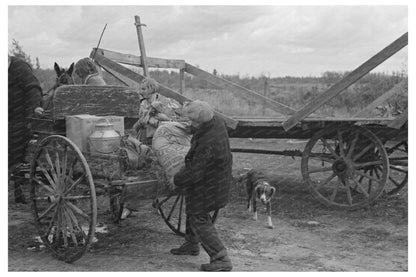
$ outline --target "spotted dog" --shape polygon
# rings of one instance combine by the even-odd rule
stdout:
[[[259,201],[266,206],[267,219],[268,227],[273,228],[271,217],[271,200],[276,190],[269,182],[262,172],[253,169],[248,172],[244,176],[246,188],[248,199],[248,206],[247,204],[248,211],[253,213],[253,219],[257,221],[257,201]]]

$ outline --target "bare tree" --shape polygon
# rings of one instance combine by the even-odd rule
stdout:
[[[17,40],[13,39],[12,40],[12,47],[13,48],[9,49],[9,54],[16,57],[20,58],[26,61],[29,65],[33,67],[33,66],[30,55],[24,52],[22,47]]]

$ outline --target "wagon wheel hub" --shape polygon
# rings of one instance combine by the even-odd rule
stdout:
[[[352,170],[351,172],[352,167],[344,160],[342,159],[338,159],[340,160],[337,160],[333,163],[332,168],[333,172],[342,179],[344,179],[348,178],[351,174]]]
[[[49,203],[59,203],[61,200],[62,199],[60,195],[50,195],[52,196],[48,196],[47,199]]]

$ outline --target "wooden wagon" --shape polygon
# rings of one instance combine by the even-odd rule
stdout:
[[[306,184],[319,201],[331,207],[354,209],[371,204],[384,192],[394,194],[407,184],[407,112],[396,118],[367,118],[363,117],[341,118],[321,118],[308,116],[313,112],[389,57],[407,45],[407,33],[384,49],[299,111],[195,67],[182,60],[174,60],[146,57],[144,53],[144,44],[139,34],[142,56],[135,56],[97,48],[93,49],[90,56],[102,68],[127,86],[120,87],[63,86],[57,89],[50,112],[50,119],[33,119],[32,128],[38,135],[30,169],[21,171],[30,179],[35,222],[43,241],[59,259],[71,262],[81,257],[93,241],[97,214],[97,195],[109,195],[112,204],[113,218],[118,220],[123,203],[130,198],[141,199],[154,199],[154,205],[170,228],[179,235],[184,235],[184,197],[179,193],[166,190],[154,176],[144,170],[132,176],[126,176],[123,166],[124,155],[112,154],[100,155],[81,151],[73,142],[66,137],[65,116],[86,113],[93,115],[110,115],[123,116],[126,131],[131,127],[137,119],[139,101],[136,90],[144,76],[121,65],[125,64],[143,67],[145,74],[148,67],[179,69],[181,86],[179,93],[161,84],[159,94],[181,102],[192,101],[183,95],[185,73],[200,77],[221,88],[238,92],[245,97],[249,97],[282,114],[282,117],[266,118],[233,118],[216,111],[217,115],[223,118],[227,125],[231,138],[289,138],[309,140],[304,150],[278,151],[255,149],[231,149],[235,152],[284,155],[301,157],[301,172]]]

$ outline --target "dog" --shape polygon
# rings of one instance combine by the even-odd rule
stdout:
[[[273,225],[271,217],[271,200],[274,195],[276,190],[270,183],[263,173],[256,170],[252,169],[247,172],[242,180],[245,180],[245,185],[247,193],[248,199],[247,207],[249,212],[253,212],[253,219],[257,221],[257,201],[259,201],[266,206],[267,222],[269,228],[273,228]]]

